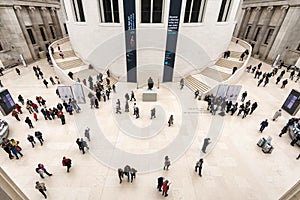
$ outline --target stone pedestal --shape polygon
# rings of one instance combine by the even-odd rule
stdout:
[[[149,90],[148,87],[144,87],[143,90],[142,100],[145,101],[152,102],[157,101],[157,88],[155,87],[152,88],[152,90]]]

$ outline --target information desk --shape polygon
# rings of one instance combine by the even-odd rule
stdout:
[[[289,129],[289,134],[292,140],[293,139],[294,139],[296,134],[300,134],[300,124],[296,123],[293,124],[295,125],[290,126]],[[296,144],[299,146],[300,146],[300,139]]]
[[[145,101],[157,101],[157,89],[158,88],[154,87],[150,90],[149,91],[148,87],[144,87],[143,90],[142,100]]]
[[[1,119],[0,120],[0,144],[2,143],[2,139],[4,138],[8,138],[7,137],[9,133],[9,127],[7,122]]]

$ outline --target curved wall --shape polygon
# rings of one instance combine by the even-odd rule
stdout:
[[[126,72],[125,41],[124,24],[123,1],[119,0],[119,8],[120,24],[112,24],[100,23],[98,0],[82,1],[86,20],[86,22],[75,22],[70,0],[65,0],[65,4],[69,20],[67,24],[69,31],[69,37],[76,54],[88,63],[90,63],[97,69],[102,71],[109,67],[117,76],[123,76]],[[228,20],[227,22],[217,22],[217,19],[221,4],[221,0],[207,0],[203,23],[183,23],[186,0],[182,0],[182,7],[181,12],[174,71],[183,76],[188,74],[195,70],[200,71],[206,67],[213,64],[228,47],[232,36],[235,24],[234,20],[240,0],[232,1],[232,5]],[[136,21],[137,66],[146,66],[155,65],[158,71],[163,71],[166,44],[168,20],[170,1],[165,0],[164,3],[163,23],[159,24],[140,24],[140,0],[136,0]],[[158,74],[160,81],[162,77]]]

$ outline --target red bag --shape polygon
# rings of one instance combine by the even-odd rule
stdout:
[[[15,147],[17,151],[21,151],[23,149],[21,147],[17,146]]]

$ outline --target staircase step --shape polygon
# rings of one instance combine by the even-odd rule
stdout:
[[[185,85],[189,88],[190,88],[194,93],[197,89],[203,93],[207,91],[209,88],[208,86],[197,79],[191,76],[191,75],[186,78],[185,79]]]
[[[214,69],[207,67],[209,68],[207,68],[201,72],[201,74],[210,78],[219,82],[221,82],[228,79],[231,75],[232,74],[228,74]]]
[[[73,50],[68,50],[70,51],[63,51],[64,55],[64,58],[71,57],[75,57],[76,56]],[[60,58],[59,53],[55,52],[57,53],[53,54],[53,58],[56,59],[60,59],[61,57]]]
[[[84,64],[81,59],[77,58],[78,59],[75,59],[68,61],[57,63],[61,69],[65,70],[68,69],[79,67],[84,65]]]
[[[240,68],[243,64],[244,63],[230,60],[222,58],[221,58],[216,62],[215,66],[216,65],[223,67],[229,68],[232,69],[234,67]]]

